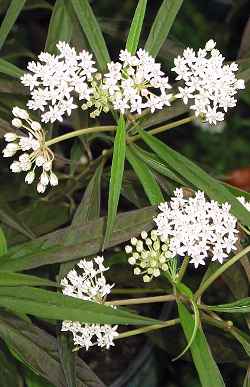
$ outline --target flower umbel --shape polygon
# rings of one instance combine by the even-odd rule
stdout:
[[[173,254],[192,257],[190,262],[197,268],[200,264],[205,266],[205,259],[211,257],[213,262],[217,260],[222,263],[232,250],[236,250],[237,233],[236,224],[237,220],[230,212],[231,207],[228,203],[220,204],[215,201],[209,201],[205,199],[204,193],[200,191],[196,192],[195,196],[185,200],[182,189],[176,189],[173,197],[169,203],[167,202],[160,204],[159,208],[161,212],[154,220],[157,225],[157,233],[162,237],[170,240],[169,247]]]
[[[108,64],[108,71],[105,75],[104,84],[103,88],[107,90],[109,94],[111,102],[115,110],[119,110],[122,114],[126,112],[124,111],[141,113],[142,109],[149,108],[152,114],[157,109],[161,109],[165,106],[169,106],[172,94],[168,94],[167,90],[171,88],[168,79],[161,70],[161,65],[155,62],[155,59],[148,54],[145,50],[139,49],[135,55],[131,55],[127,50],[121,50],[119,58],[121,62],[112,62]]]
[[[104,303],[108,294],[110,294],[113,285],[108,284],[103,273],[109,269],[103,265],[103,257],[98,256],[90,261],[83,259],[77,264],[78,268],[82,270],[82,274],[78,274],[76,270],[72,269],[61,282],[63,289],[63,294],[73,297],[98,303]],[[77,321],[63,321],[62,327],[62,331],[70,331],[73,335],[73,339],[74,345],[86,348],[86,350],[95,345],[107,348],[114,345],[113,339],[118,336],[117,325],[113,326],[106,324],[102,325],[98,324],[82,324]]]
[[[89,101],[92,89],[89,83],[92,79],[93,75],[96,71],[94,66],[95,62],[92,59],[92,54],[84,50],[77,54],[75,48],[71,48],[66,42],[58,42],[57,47],[60,55],[52,55],[46,52],[42,52],[38,57],[38,62],[33,61],[28,64],[29,73],[24,74],[20,81],[25,85],[30,88],[31,94],[31,98],[28,103],[28,107],[33,110],[40,110],[42,113],[41,117],[43,122],[53,122],[57,120],[62,121],[66,112],[69,117],[72,110],[78,107],[74,100],[77,95],[79,100]]]
[[[215,49],[216,44],[213,40],[209,40],[204,49],[200,49],[197,53],[191,48],[186,48],[183,53],[182,57],[178,56],[174,61],[175,66],[172,70],[177,73],[177,80],[183,80],[185,84],[184,87],[179,87],[179,93],[175,96],[182,99],[186,105],[191,99],[193,103],[190,108],[195,111],[195,115],[200,117],[212,124],[216,124],[217,121],[223,121],[228,108],[236,106],[236,100],[234,97],[238,90],[245,88],[244,81],[235,77],[235,73],[238,69],[238,65],[233,62],[227,65],[223,64],[225,58],[221,54],[218,49]]]
[[[134,271],[134,275],[143,275],[143,282],[149,282],[155,277],[159,277],[162,271],[166,271],[170,269],[168,262],[174,258],[174,254],[170,251],[169,246],[169,242],[168,238],[159,238],[156,230],[152,230],[149,236],[144,230],[141,234],[141,239],[133,238],[131,240],[131,245],[127,245],[125,248],[126,253],[130,255],[128,261],[130,265],[135,266]]]
[[[7,145],[3,150],[3,157],[12,157],[18,152],[22,152],[19,156],[18,160],[14,161],[10,166],[11,171],[15,173],[28,172],[25,178],[25,183],[30,184],[35,180],[37,168],[43,168],[37,186],[37,191],[40,193],[44,193],[48,185],[54,186],[58,185],[58,179],[52,170],[52,164],[54,159],[54,155],[50,148],[46,147],[45,134],[39,122],[31,120],[27,111],[14,106],[13,111],[14,118],[12,122],[13,125],[29,135],[18,135],[14,133],[8,133],[4,135]]]

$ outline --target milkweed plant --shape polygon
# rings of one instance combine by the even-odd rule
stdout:
[[[147,0],[139,0],[125,44],[111,60],[100,29],[88,2],[69,1],[88,42],[88,48],[76,48],[68,35],[62,38],[60,28],[47,38],[55,42],[26,64],[27,68],[20,72],[19,83],[25,90],[25,102],[21,100],[12,107],[11,129],[5,132],[1,156],[9,162],[9,175],[16,174],[16,182],[24,182],[36,191],[37,199],[47,203],[62,190],[72,188],[57,161],[65,147],[77,138],[86,146],[85,137],[92,148],[96,141],[104,141],[106,147],[97,156],[93,153],[73,173],[72,187],[78,181],[77,192],[82,192],[82,200],[74,199],[70,222],[59,230],[16,246],[8,247],[2,230],[3,257],[0,269],[8,273],[0,289],[0,303],[2,308],[12,311],[4,314],[5,322],[12,318],[17,324],[22,315],[31,315],[41,319],[59,321],[59,337],[67,337],[67,344],[60,347],[61,354],[71,349],[67,356],[78,356],[83,351],[104,349],[112,351],[112,347],[131,336],[181,325],[180,335],[184,335],[187,344],[176,359],[190,351],[202,386],[225,386],[220,371],[211,353],[204,329],[207,325],[214,326],[239,342],[249,356],[250,337],[239,328],[234,317],[238,313],[245,317],[249,311],[249,298],[237,298],[228,303],[207,304],[206,291],[214,286],[232,266],[247,259],[250,248],[248,241],[250,230],[250,197],[247,193],[220,182],[167,144],[166,137],[162,140],[159,134],[194,122],[214,126],[221,125],[236,106],[239,95],[247,86],[237,63],[226,60],[212,36],[198,51],[187,46],[167,70],[157,55],[183,1],[163,1],[145,44],[140,39]],[[124,182],[128,170],[132,171],[142,188],[148,205],[135,204],[139,209],[120,213],[119,200],[124,191]],[[35,288],[55,286],[56,282],[20,272],[59,262],[61,267],[57,277],[57,291]],[[140,314],[140,304],[152,304],[169,303],[176,305],[169,319],[163,320],[154,313],[149,316]],[[118,263],[122,256],[122,269],[131,280],[126,289],[112,281],[113,247],[119,250]],[[186,279],[189,272],[197,272],[201,279],[194,289]],[[103,177],[108,184],[107,200],[99,195]],[[76,116],[84,118],[88,126],[76,128],[72,123]],[[5,336],[0,335],[15,353],[19,353],[15,343]],[[163,192],[161,178],[171,183],[169,192]],[[21,291],[14,291],[11,281],[16,281]],[[7,62],[3,60],[1,72],[7,71]],[[57,362],[63,362],[64,355],[58,355]],[[72,377],[75,384],[78,377],[77,370]],[[54,15],[50,25],[50,32],[56,19]],[[103,213],[105,217],[100,218],[100,206]],[[144,297],[134,297],[142,292]],[[72,367],[77,367],[73,357]],[[52,383],[56,382],[44,375]],[[86,158],[85,150],[81,156]]]

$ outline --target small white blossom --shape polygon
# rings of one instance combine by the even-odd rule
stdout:
[[[143,275],[143,282],[149,282],[155,277],[159,277],[162,271],[167,271],[169,268],[169,260],[174,259],[174,255],[169,249],[169,240],[164,238],[160,239],[157,235],[157,230],[152,230],[150,236],[143,230],[141,234],[141,240],[133,237],[131,240],[131,245],[125,246],[125,252],[129,255],[128,262],[130,265],[135,266],[134,271],[134,275]]]
[[[113,285],[108,284],[103,273],[110,268],[104,266],[104,261],[103,257],[98,256],[90,261],[84,259],[79,262],[77,266],[83,271],[79,275],[76,270],[72,269],[61,282],[63,289],[63,294],[73,297],[98,303],[104,303],[108,294],[110,294]],[[106,324],[82,324],[77,321],[63,321],[62,327],[62,331],[70,331],[73,335],[73,341],[75,346],[83,347],[87,350],[91,347],[95,345],[109,349],[110,347],[114,345],[114,338],[118,336],[117,325],[113,326]]]
[[[84,50],[78,54],[75,49],[70,47],[66,42],[60,42],[56,45],[59,52],[58,56],[43,52],[38,56],[39,62],[29,62],[27,69],[30,71],[21,78],[21,82],[31,90],[31,98],[28,102],[27,106],[32,110],[40,110],[42,113],[41,117],[43,122],[47,122],[62,121],[65,114],[70,116],[73,109],[79,107],[75,102],[75,95],[78,95],[79,100],[89,101],[92,90],[90,83],[96,70],[94,66],[94,62],[91,54]]]
[[[58,184],[58,180],[56,176],[52,171],[52,165],[54,158],[53,152],[46,146],[44,130],[41,127],[40,123],[31,120],[27,111],[26,111],[17,107],[13,108],[13,109],[13,113],[16,118],[12,122],[18,119],[18,127],[25,133],[22,135],[18,135],[14,133],[6,133],[4,137],[7,143],[6,147],[3,150],[3,157],[13,157],[17,152],[21,152],[17,160],[16,160],[10,165],[10,169],[13,173],[28,172],[25,178],[25,182],[30,185],[35,179],[37,168],[43,168],[37,186],[37,191],[40,193],[44,193],[48,185],[55,186]],[[24,135],[27,133],[28,131],[28,135]]]
[[[236,63],[232,63],[229,65],[224,65],[224,58],[219,51],[215,47],[216,43],[210,39],[206,44],[204,49],[200,49],[196,54],[194,50],[189,48],[185,49],[182,57],[178,56],[174,61],[175,66],[172,70],[177,73],[177,80],[183,80],[185,83],[185,87],[179,87],[179,93],[175,96],[182,99],[186,105],[190,100],[194,103],[189,107],[195,111],[196,117],[200,116],[210,123],[211,125],[224,120],[225,113],[228,109],[236,105],[236,100],[234,97],[239,89],[245,89],[244,81],[236,78],[234,73],[239,69]]]
[[[167,92],[171,87],[169,84],[168,79],[161,70],[161,65],[155,62],[155,59],[148,54],[145,50],[139,49],[135,55],[131,55],[127,50],[121,50],[119,58],[121,62],[112,62],[108,64],[108,71],[105,75],[103,89],[108,91],[113,108],[122,112],[120,113],[125,113],[125,111],[141,113],[143,109],[148,108],[150,109],[152,113],[157,109],[161,109],[165,106],[169,106],[171,97],[173,95]]]
[[[232,250],[236,250],[237,233],[236,224],[237,220],[234,216],[230,214],[230,206],[228,203],[220,204],[215,201],[209,201],[205,199],[204,193],[200,191],[196,192],[195,196],[185,200],[182,189],[176,189],[175,194],[171,201],[160,204],[159,208],[161,212],[154,220],[157,225],[157,231],[161,238],[169,238],[169,247],[173,254],[183,256],[188,255],[196,268],[200,265],[204,265],[206,258],[211,257],[212,261],[218,260],[221,264]]]

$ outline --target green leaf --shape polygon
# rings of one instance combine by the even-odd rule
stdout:
[[[208,344],[205,336],[201,327],[197,331],[196,336],[190,348],[193,360],[201,382],[202,387],[211,387],[211,380],[213,387],[225,387],[225,385],[217,365],[214,360],[212,356],[211,351]],[[192,316],[187,309],[183,304],[179,303],[178,306],[178,310],[181,322],[182,327],[188,343],[193,333],[194,327],[194,321]]]
[[[152,205],[158,204],[164,202],[164,198],[160,188],[154,176],[149,168],[145,167],[145,164],[138,158],[134,148],[132,146],[128,146],[126,150],[126,157],[129,162],[133,168],[141,183],[149,200]]]
[[[207,309],[210,310],[226,313],[249,313],[250,311],[250,297],[248,297],[234,302],[232,303],[217,305],[210,306],[206,306]]]
[[[53,387],[55,386],[51,384],[46,381],[26,367],[25,368],[23,373],[24,373],[25,384],[26,382],[27,387]]]
[[[44,286],[48,287],[52,286],[54,287],[58,285],[55,282],[42,278],[30,275],[22,274],[7,272],[0,272],[0,286],[15,286],[13,287],[20,286]]]
[[[1,312],[0,321],[0,336],[19,360],[31,369],[37,374],[41,376],[57,387],[66,387],[66,384],[59,359],[59,357],[56,339],[45,331],[35,326],[34,324],[28,323],[8,313]],[[76,363],[77,387],[106,387],[98,378],[92,370],[88,367],[86,363],[77,356]],[[8,387],[15,387],[10,384]]]
[[[16,66],[9,62],[1,58],[0,59],[0,73],[16,78],[20,78],[23,75],[24,71],[20,69]]]
[[[118,123],[114,144],[113,157],[112,159],[111,174],[109,186],[108,209],[107,225],[106,230],[103,246],[105,247],[110,239],[113,229],[116,217],[117,211],[120,195],[123,177],[125,157],[126,147],[126,140],[125,121],[122,115]]]
[[[167,177],[181,185],[186,185],[186,182],[178,175],[168,168],[166,166],[159,157],[152,153],[150,153],[142,149],[136,145],[133,146],[136,150],[138,156],[147,164],[153,169],[163,176]]]
[[[240,330],[236,328],[230,330],[231,335],[235,337],[235,339],[239,341],[240,345],[241,344],[245,351],[248,356],[250,357],[250,339],[249,335],[246,334]]]
[[[4,232],[3,231],[1,227],[0,228],[0,258],[3,255],[7,253],[7,243]]]
[[[164,43],[166,39],[178,12],[184,0],[164,0],[157,14],[152,26],[147,40],[145,46],[145,50],[147,50],[151,55],[155,57]]]
[[[101,163],[96,170],[85,191],[82,199],[75,213],[72,223],[75,227],[77,225],[81,225],[95,219],[99,217],[100,209],[100,203],[101,185],[100,187],[102,173],[103,169],[103,164]]]
[[[76,355],[73,351],[72,338],[65,334],[65,333],[62,332],[57,335],[58,349],[59,355],[67,385],[67,387],[75,387],[77,386],[76,375]]]
[[[0,28],[0,49],[1,49],[6,39],[22,9],[24,6],[26,0],[12,0]]]
[[[36,241],[17,246],[13,248],[4,256],[0,260],[0,271],[20,271],[61,262],[67,262],[79,258],[88,256],[99,253],[101,251],[105,230],[106,218],[101,218],[83,225],[75,227],[70,226],[56,231],[37,239]],[[107,247],[112,247],[120,244],[130,239],[134,236],[140,234],[141,230],[151,230],[153,226],[152,218],[156,215],[156,207],[148,207],[142,209],[131,211],[117,215],[112,235]],[[69,233],[71,233],[71,241],[69,245],[65,244],[67,240]]]
[[[210,198],[220,202],[227,202],[231,204],[232,208],[232,212],[238,219],[242,223],[250,227],[250,213],[230,192],[225,186],[209,175],[194,163],[179,153],[175,151],[159,140],[151,135],[139,130],[140,135],[147,144],[152,150],[174,170],[195,186],[197,188],[205,192]]]
[[[250,366],[249,366],[245,377],[243,387],[250,387]]]
[[[7,351],[4,351],[2,343],[1,342],[0,359],[0,375],[1,387],[23,387],[23,383],[21,375],[19,373],[14,361],[13,357],[11,357]]]
[[[94,53],[101,71],[104,71],[108,62],[110,62],[110,58],[105,41],[104,40],[100,27],[96,19],[88,0],[71,0],[72,5],[75,11],[77,17],[86,36],[90,46]]]
[[[78,321],[82,323],[122,324],[145,325],[149,325],[156,322],[156,320],[140,316],[134,313],[131,313],[121,309],[114,309],[108,306],[71,297],[58,293],[36,288],[21,286],[20,285],[18,293],[14,287],[0,287],[0,305],[13,311],[32,315],[37,317],[54,320],[67,320]]]
[[[137,49],[143,24],[144,17],[146,9],[147,1],[148,0],[139,0],[134,16],[132,22],[129,32],[126,44],[126,48],[131,54],[135,54],[135,53]]]
[[[71,38],[73,29],[72,22],[71,18],[67,10],[65,0],[57,0],[53,8],[53,11],[51,17],[46,41],[45,50],[54,54],[56,50],[56,45],[58,41],[62,41],[69,42]]]

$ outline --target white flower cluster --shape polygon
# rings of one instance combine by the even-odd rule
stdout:
[[[213,261],[218,260],[221,264],[232,250],[236,250],[235,246],[237,239],[236,218],[230,214],[230,206],[228,203],[220,204],[215,201],[206,201],[204,193],[200,191],[196,192],[195,196],[185,200],[182,189],[176,189],[173,197],[169,203],[167,202],[160,204],[159,208],[161,212],[154,220],[157,225],[157,231],[161,238],[169,238],[169,247],[173,254],[183,256],[188,255],[196,268],[200,265],[204,265],[206,258],[211,257]]]
[[[229,65],[223,64],[225,58],[221,54],[218,49],[215,48],[216,44],[212,39],[206,43],[205,49],[199,49],[197,53],[191,48],[185,49],[182,57],[178,56],[174,61],[175,66],[172,70],[177,73],[177,80],[182,80],[186,83],[184,87],[179,87],[179,93],[175,96],[182,99],[186,105],[191,99],[193,103],[190,108],[195,111],[195,115],[203,118],[211,124],[216,124],[217,121],[223,121],[225,116],[224,112],[227,112],[228,108],[236,106],[236,100],[234,97],[238,89],[245,89],[244,81],[236,78],[234,73],[238,70],[238,65],[234,62]]]
[[[156,230],[152,230],[150,236],[148,235],[146,231],[142,231],[141,236],[142,239],[138,239],[134,237],[131,240],[131,245],[127,245],[125,248],[126,253],[130,255],[128,261],[130,265],[135,266],[134,271],[134,275],[143,275],[143,282],[149,282],[155,277],[160,276],[161,270],[166,272],[169,268],[168,261],[174,257],[172,253],[169,249],[169,240],[163,237],[159,238]]]
[[[54,158],[53,152],[46,146],[45,139],[45,134],[39,122],[31,120],[27,111],[14,106],[13,111],[14,118],[12,121],[12,125],[20,130],[28,132],[28,135],[18,135],[14,133],[8,133],[4,135],[7,145],[3,150],[3,157],[13,157],[18,152],[23,152],[19,156],[18,160],[14,161],[10,166],[11,171],[15,173],[26,172],[25,182],[30,184],[34,181],[37,168],[43,168],[37,186],[37,191],[40,193],[44,193],[48,185],[55,186],[58,184],[58,178],[52,171],[52,165]]]
[[[162,109],[165,105],[169,106],[172,94],[168,94],[167,90],[171,88],[168,79],[161,70],[161,65],[155,62],[155,59],[148,54],[145,50],[139,49],[135,55],[131,55],[127,50],[121,50],[119,57],[121,63],[117,62],[112,62],[108,64],[108,71],[104,76],[104,84],[103,88],[108,91],[114,109],[118,110],[122,113],[125,113],[125,111],[141,113],[142,109],[149,108],[152,113],[157,109]]]
[[[104,303],[107,295],[110,294],[113,285],[108,284],[103,273],[109,269],[103,265],[103,257],[98,256],[91,261],[83,260],[80,261],[77,266],[82,270],[82,274],[78,274],[74,269],[69,272],[65,278],[60,282],[63,287],[63,294],[73,297],[98,303]],[[77,321],[63,321],[62,327],[62,331],[70,331],[73,335],[74,345],[86,348],[86,350],[95,345],[107,348],[114,345],[113,339],[118,336],[117,325],[113,326],[106,324],[102,325],[98,324],[82,324]]]
[[[92,59],[92,54],[84,50],[77,54],[75,48],[71,48],[66,42],[58,42],[57,47],[60,55],[52,55],[46,52],[42,52],[38,57],[38,62],[31,61],[28,65],[29,73],[24,74],[20,81],[25,85],[30,88],[31,94],[31,98],[26,106],[33,110],[40,110],[42,113],[41,117],[43,122],[53,122],[57,120],[62,121],[65,112],[70,116],[72,109],[77,108],[74,96],[77,95],[80,100],[88,101],[92,93],[92,89],[89,84],[93,77],[93,73],[97,72]]]

